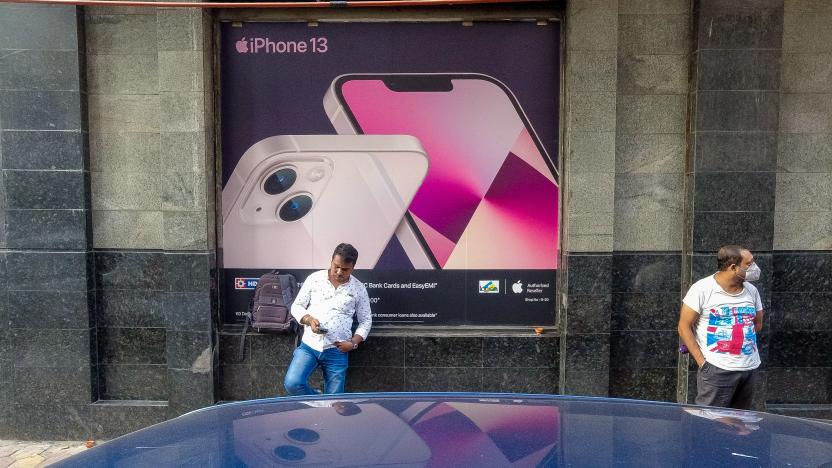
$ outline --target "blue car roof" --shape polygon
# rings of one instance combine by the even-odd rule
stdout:
[[[307,466],[488,466],[524,467],[553,466],[818,466],[832,462],[832,423],[757,412],[634,400],[546,395],[475,393],[371,393],[302,397],[285,397],[229,403],[204,408],[115,439],[52,466],[74,467],[119,466],[193,466],[204,467]]]

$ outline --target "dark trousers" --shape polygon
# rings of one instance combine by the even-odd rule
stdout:
[[[755,370],[741,371],[730,371],[719,368],[706,361],[702,368],[697,371],[697,394],[695,404],[740,409],[751,409],[753,398],[756,375]]]

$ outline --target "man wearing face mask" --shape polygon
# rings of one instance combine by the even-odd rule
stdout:
[[[756,338],[762,327],[763,309],[759,292],[750,282],[758,280],[761,273],[750,251],[737,245],[726,245],[719,249],[717,260],[718,272],[698,281],[692,285],[682,301],[678,330],[681,339],[698,365],[696,404],[743,409],[751,409],[755,379],[755,371],[761,363]]]

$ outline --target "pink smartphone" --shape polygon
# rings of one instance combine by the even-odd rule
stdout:
[[[344,417],[334,406],[318,406],[277,413],[268,413],[235,420],[233,424],[234,449],[236,454],[247,466],[256,467],[291,466],[315,466],[320,467],[357,466],[424,467],[431,458],[431,450],[413,429],[403,420],[388,410],[375,403],[360,403],[351,405],[357,411]],[[372,427],[375,431],[371,438],[361,428]],[[313,401],[303,402],[308,405],[330,401]]]
[[[331,250],[341,242],[350,242],[359,250],[361,266],[373,268],[392,237],[428,169],[428,160],[419,142],[414,137],[402,135],[281,135],[266,138],[252,145],[241,157],[222,192],[223,225],[222,230],[223,264],[225,268],[294,269],[326,268],[331,259]]]
[[[440,74],[348,74],[335,78],[324,100],[325,109],[338,133],[379,134],[405,134],[419,138],[431,162],[424,181],[410,204],[406,217],[396,229],[396,236],[416,269],[557,269],[558,258],[559,214],[558,173],[517,100],[506,86],[492,77],[479,74],[444,73]]]

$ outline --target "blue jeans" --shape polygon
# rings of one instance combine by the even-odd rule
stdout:
[[[322,368],[324,376],[324,393],[329,394],[344,393],[345,378],[348,365],[348,355],[335,347],[326,349],[322,352],[317,351],[303,343],[294,350],[292,360],[287,370],[284,382],[284,387],[289,395],[314,395],[319,393],[308,385],[308,380],[313,371],[319,366]]]

